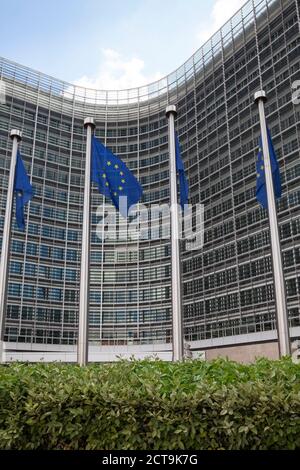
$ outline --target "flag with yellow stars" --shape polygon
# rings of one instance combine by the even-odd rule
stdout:
[[[177,133],[175,133],[175,144],[176,166],[177,174],[179,177],[179,188],[180,204],[182,208],[183,211],[184,209],[185,204],[188,204],[189,191],[188,184],[184,169],[184,165],[181,156],[179,140]]]
[[[21,155],[19,151],[17,151],[17,157],[15,171],[14,187],[14,191],[16,196],[16,219],[17,225],[19,229],[24,231],[25,227],[24,211],[24,207],[32,198],[34,194],[34,191],[26,171]]]
[[[262,145],[262,140],[260,136],[259,143],[259,152],[257,157],[256,168],[256,196],[258,201],[264,209],[268,209],[267,195],[267,191],[265,177],[265,169],[263,152]],[[269,150],[273,181],[273,185],[274,193],[276,198],[281,198],[281,183],[279,167],[276,156],[271,137],[269,129],[267,128]]]
[[[139,182],[125,164],[97,139],[93,135],[92,142],[91,175],[91,180],[97,184],[100,193],[109,198],[124,217],[127,217],[129,208],[138,202],[142,196],[143,190]]]

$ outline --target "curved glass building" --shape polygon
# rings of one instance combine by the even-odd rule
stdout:
[[[259,128],[258,111],[253,99],[255,91],[263,88],[268,96],[266,114],[280,166],[283,186],[283,195],[279,203],[279,218],[291,335],[300,337],[300,165],[299,153],[300,105],[294,97],[300,75],[300,29],[298,0],[251,0],[181,67],[161,80],[144,87],[121,91],[101,91],[77,87],[0,58],[0,143],[1,231],[3,226],[11,148],[9,129],[20,129],[23,134],[20,150],[35,189],[35,196],[26,210],[27,230],[24,234],[13,227],[5,335],[7,360],[18,358],[27,351],[38,352],[38,358],[62,357],[68,351],[75,351],[77,338],[79,281],[85,154],[84,117],[94,117],[96,125],[96,136],[125,162],[144,187],[144,205],[169,203],[169,173],[167,123],[164,110],[168,104],[176,104],[178,113],[176,124],[190,189],[190,204],[204,204],[204,245],[202,249],[182,252],[184,333],[193,350],[206,351],[207,358],[223,353],[235,358],[264,354],[277,357],[275,308],[267,212],[257,204],[255,193]],[[105,351],[171,351],[171,332],[170,241],[166,239],[146,240],[103,240],[97,236],[107,201],[93,188],[92,195],[91,279],[89,333],[92,358]]]

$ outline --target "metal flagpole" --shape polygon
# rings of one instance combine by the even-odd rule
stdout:
[[[183,361],[183,338],[182,315],[182,294],[180,266],[179,224],[179,206],[177,202],[177,176],[176,165],[175,142],[175,128],[174,123],[176,115],[177,115],[176,106],[170,104],[166,109],[166,115],[168,119],[169,141],[169,152],[170,184],[171,221],[171,257],[172,289],[172,311],[173,333],[173,361]]]
[[[285,284],[282,261],[279,233],[275,199],[268,140],[266,122],[264,108],[264,104],[267,100],[266,93],[262,90],[255,93],[254,97],[255,101],[258,105],[261,131],[264,161],[265,177],[267,193],[268,209],[270,231],[271,247],[271,252],[273,267],[274,286],[276,306],[277,316],[277,325],[280,357],[291,354],[286,298]]]
[[[0,344],[0,362],[3,362],[4,336],[4,330],[6,310],[9,263],[10,255],[11,226],[12,222],[13,194],[18,145],[22,138],[22,133],[18,130],[14,129],[10,131],[10,136],[13,141],[13,144],[11,157],[9,177],[6,204],[5,216],[2,242],[2,246],[0,266]]]
[[[85,180],[84,178],[84,196],[82,230],[81,270],[80,273],[80,288],[79,311],[79,323],[77,349],[77,361],[80,366],[84,366],[87,365],[88,359],[88,332],[89,310],[89,275],[90,253],[90,198],[91,176],[91,149],[92,133],[95,127],[94,118],[89,117],[84,120],[84,126],[87,130],[86,145]]]

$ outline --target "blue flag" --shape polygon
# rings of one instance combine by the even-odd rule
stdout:
[[[176,167],[177,173],[179,176],[179,180],[180,200],[180,204],[183,210],[184,210],[184,205],[188,203],[188,195],[189,191],[188,188],[188,184],[184,170],[184,166],[181,157],[179,140],[176,132],[175,135],[175,141],[176,163]]]
[[[258,201],[264,209],[268,209],[267,195],[267,191],[265,177],[265,169],[261,137],[260,136],[259,145],[259,151],[256,164],[257,175],[256,184],[256,196]],[[269,129],[267,127],[268,142],[272,174],[273,181],[274,193],[276,198],[280,198],[282,192],[281,187],[281,183],[279,167],[276,156],[271,137]]]
[[[127,217],[129,208],[140,200],[143,190],[139,182],[125,164],[98,140],[93,135],[92,141],[91,180],[97,184],[99,192],[105,196],[111,199],[115,207],[119,210],[123,217]],[[127,197],[127,200],[121,197],[123,196]]]
[[[15,173],[14,186],[14,191],[16,194],[16,219],[18,227],[21,231],[25,229],[24,211],[24,205],[32,199],[33,195],[33,189],[28,176],[21,157],[19,151],[17,151],[17,157]]]

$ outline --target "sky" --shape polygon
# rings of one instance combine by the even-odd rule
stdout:
[[[68,82],[92,88],[103,89],[122,89],[145,85],[170,73],[182,64],[246,2],[244,0],[13,0],[0,0],[0,55],[6,58]]]

